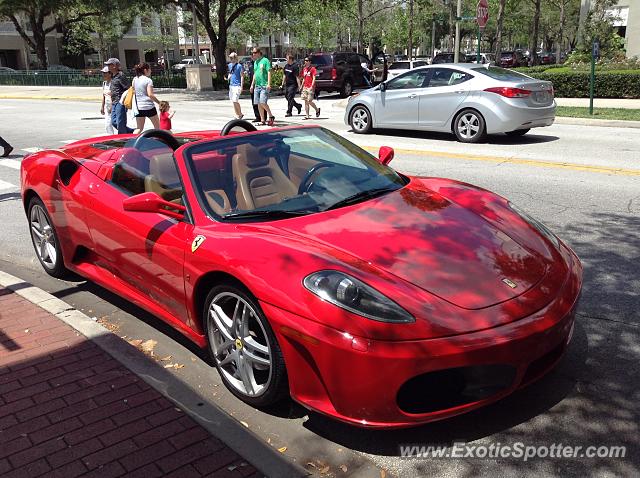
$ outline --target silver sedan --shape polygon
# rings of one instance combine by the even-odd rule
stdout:
[[[472,143],[480,141],[488,134],[501,133],[517,136],[526,134],[531,128],[549,126],[554,122],[556,106],[552,82],[535,79],[517,72],[487,65],[451,64],[439,64],[414,69],[377,86],[350,97],[343,120],[357,133],[368,133],[374,128],[408,129],[454,133],[459,141]]]

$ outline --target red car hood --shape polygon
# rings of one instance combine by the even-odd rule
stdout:
[[[524,293],[543,278],[549,264],[545,258],[525,248],[480,216],[428,189],[411,184],[401,189],[372,200],[339,209],[276,224],[283,230],[346,252],[419,287],[453,304],[466,309],[480,309],[505,301]]]

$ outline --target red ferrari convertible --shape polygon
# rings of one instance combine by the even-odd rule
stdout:
[[[559,361],[572,335],[575,310],[582,284],[582,266],[577,256],[548,229],[497,194],[454,180],[403,175],[388,166],[394,150],[382,147],[378,159],[338,135],[319,127],[287,127],[257,131],[248,123],[235,120],[220,131],[172,134],[154,129],[139,135],[94,138],[29,155],[22,161],[21,175],[22,196],[37,257],[48,274],[59,278],[72,271],[124,297],[166,321],[198,345],[208,349],[227,388],[241,400],[261,408],[289,395],[307,408],[356,425],[370,427],[410,426],[459,414],[488,404],[541,377]]]

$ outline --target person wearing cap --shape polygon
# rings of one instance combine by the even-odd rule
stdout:
[[[112,126],[116,129],[118,134],[129,134],[133,132],[132,128],[127,127],[127,112],[125,106],[120,103],[121,96],[126,93],[130,86],[130,82],[124,75],[121,70],[120,61],[116,58],[109,58],[104,64],[109,70],[112,76],[110,88],[112,104],[112,113],[111,120]]]
[[[316,117],[320,117],[320,108],[313,103],[316,77],[316,68],[311,64],[309,56],[304,58],[304,67],[301,73],[301,76],[303,81],[301,99],[305,101],[305,112],[306,114],[304,119],[309,119],[309,105],[315,109]]]
[[[102,94],[101,115],[103,115],[105,119],[105,129],[107,134],[112,135],[114,134],[114,130],[111,119],[112,108],[111,91],[110,92],[112,75],[108,66],[104,66],[101,71],[103,76],[102,90]]]
[[[244,115],[242,113],[239,100],[243,87],[243,67],[238,62],[237,53],[232,52],[228,55],[231,61],[228,65],[228,73],[225,78],[229,81],[229,98],[233,104],[236,119],[242,119]]]

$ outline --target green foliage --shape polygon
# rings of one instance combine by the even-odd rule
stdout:
[[[272,69],[271,72],[271,84],[272,88],[274,88],[279,87],[282,83],[284,72],[283,70],[279,68],[280,69]]]
[[[596,73],[595,80],[595,96],[601,98],[640,98],[640,70],[630,70],[626,71],[600,71]],[[586,71],[564,71],[556,72],[552,69],[537,73],[527,73],[531,76],[537,79],[551,81],[554,87],[556,97],[589,97],[590,72]]]

